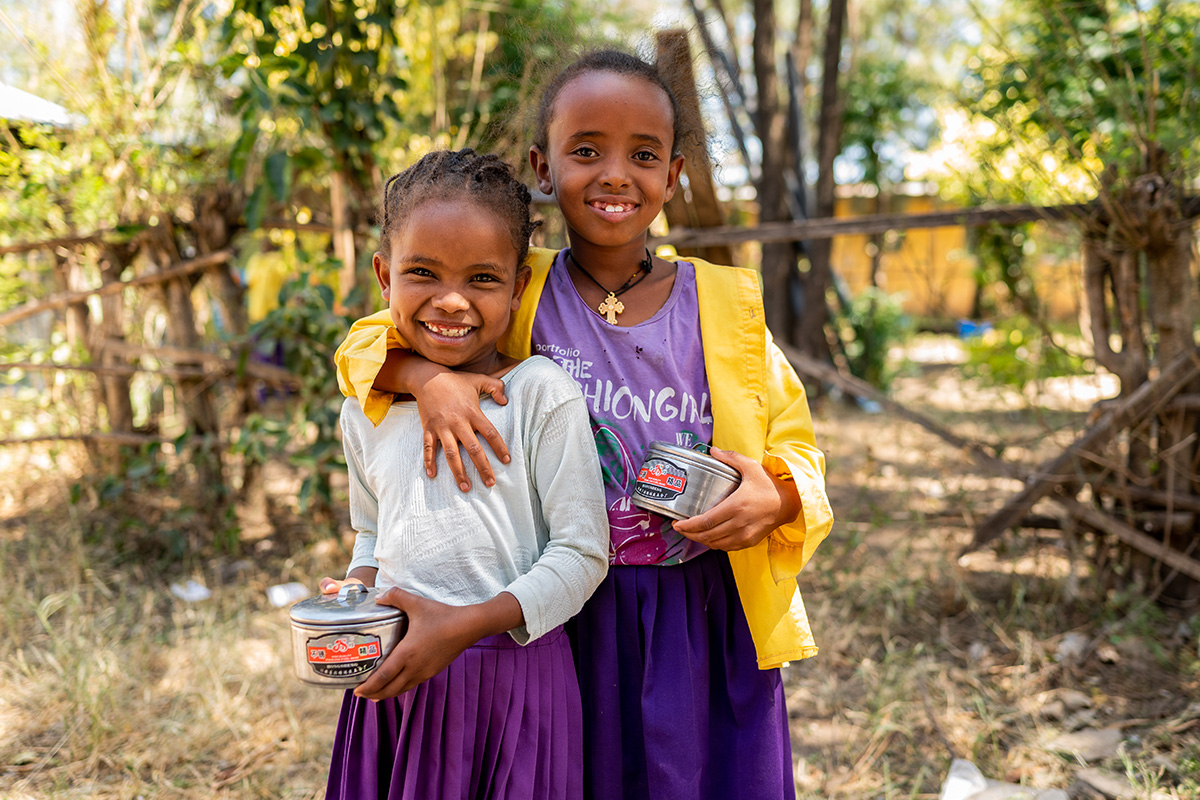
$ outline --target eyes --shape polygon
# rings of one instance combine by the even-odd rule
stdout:
[[[401,273],[403,276],[421,279],[438,279],[439,277],[434,271],[427,267],[415,265],[402,268]],[[474,284],[502,284],[504,280],[499,276],[489,272],[480,272],[469,276],[468,281]]]
[[[643,148],[636,151],[631,155],[631,159],[645,163],[653,163],[661,160],[657,152],[649,148]],[[585,160],[590,160],[599,157],[600,153],[594,148],[589,145],[580,145],[571,150],[571,154]]]

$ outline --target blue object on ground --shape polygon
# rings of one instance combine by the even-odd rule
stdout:
[[[960,338],[967,338],[980,335],[992,329],[992,323],[985,321],[977,321],[961,319],[956,322],[956,327],[957,333]]]

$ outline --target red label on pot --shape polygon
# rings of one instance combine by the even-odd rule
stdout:
[[[665,459],[651,458],[641,468],[634,488],[634,492],[650,499],[661,500],[673,499],[683,493],[687,484],[687,470]]]
[[[348,678],[366,674],[376,666],[382,654],[380,638],[375,635],[350,632],[346,633],[334,633],[311,639],[307,642],[307,660],[313,671],[320,675],[333,678]]]

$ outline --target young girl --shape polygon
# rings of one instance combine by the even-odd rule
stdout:
[[[510,445],[512,458],[495,470],[489,489],[462,494],[449,474],[430,481],[420,474],[421,423],[414,402],[392,403],[373,428],[354,397],[347,399],[340,416],[349,475],[351,521],[358,534],[347,579],[382,589],[378,601],[408,614],[408,633],[364,683],[345,695],[337,731],[327,798],[577,798],[582,796],[582,722],[577,679],[562,624],[579,610],[607,570],[607,530],[602,485],[583,399],[571,378],[545,357],[516,362],[496,347],[531,275],[523,264],[531,231],[528,191],[499,159],[465,150],[430,154],[386,183],[380,246],[372,261],[393,328],[414,352],[435,365],[495,379],[504,385],[507,404],[484,403],[482,413]],[[335,592],[346,582],[324,578],[321,591]]]
[[[592,798],[789,798],[794,796],[789,730],[779,666],[817,653],[795,579],[833,521],[824,487],[824,457],[816,447],[804,389],[765,328],[758,276],[752,271],[655,256],[646,251],[647,228],[676,189],[683,160],[676,149],[680,134],[676,100],[655,68],[623,52],[603,51],[584,56],[558,75],[544,92],[530,158],[540,189],[554,197],[567,223],[570,248],[559,253],[532,251],[530,286],[502,345],[511,355],[546,354],[577,380],[587,404],[604,477],[610,532],[608,576],[574,622],[573,642],[583,700],[586,792]],[[508,441],[478,416],[478,393],[503,394],[495,382],[455,374],[401,349],[385,315],[374,315],[356,323],[338,353],[339,383],[373,415],[399,390],[413,393],[425,419],[427,474],[436,474],[434,443],[440,443],[462,488],[470,486],[460,442],[486,484],[490,466],[476,430],[505,463]],[[638,509],[629,501],[634,477],[649,443],[714,443],[713,455],[741,472],[742,484],[730,497],[706,513],[677,523]]]

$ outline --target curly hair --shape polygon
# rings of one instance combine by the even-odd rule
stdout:
[[[680,144],[683,134],[680,108],[676,96],[657,67],[632,54],[614,49],[602,49],[588,52],[566,66],[547,83],[542,93],[537,116],[533,144],[545,152],[548,146],[548,129],[553,117],[554,103],[563,88],[571,81],[580,75],[596,72],[606,72],[642,78],[665,93],[671,107],[673,122],[673,136],[672,155],[680,155]]]
[[[385,261],[390,261],[391,235],[414,209],[429,200],[471,199],[490,210],[507,226],[518,257],[518,267],[526,261],[531,233],[541,222],[531,220],[530,207],[531,195],[527,187],[515,177],[509,165],[494,154],[479,154],[470,148],[454,151],[435,151],[424,156],[413,165],[389,178],[385,186],[381,215],[380,252]]]

